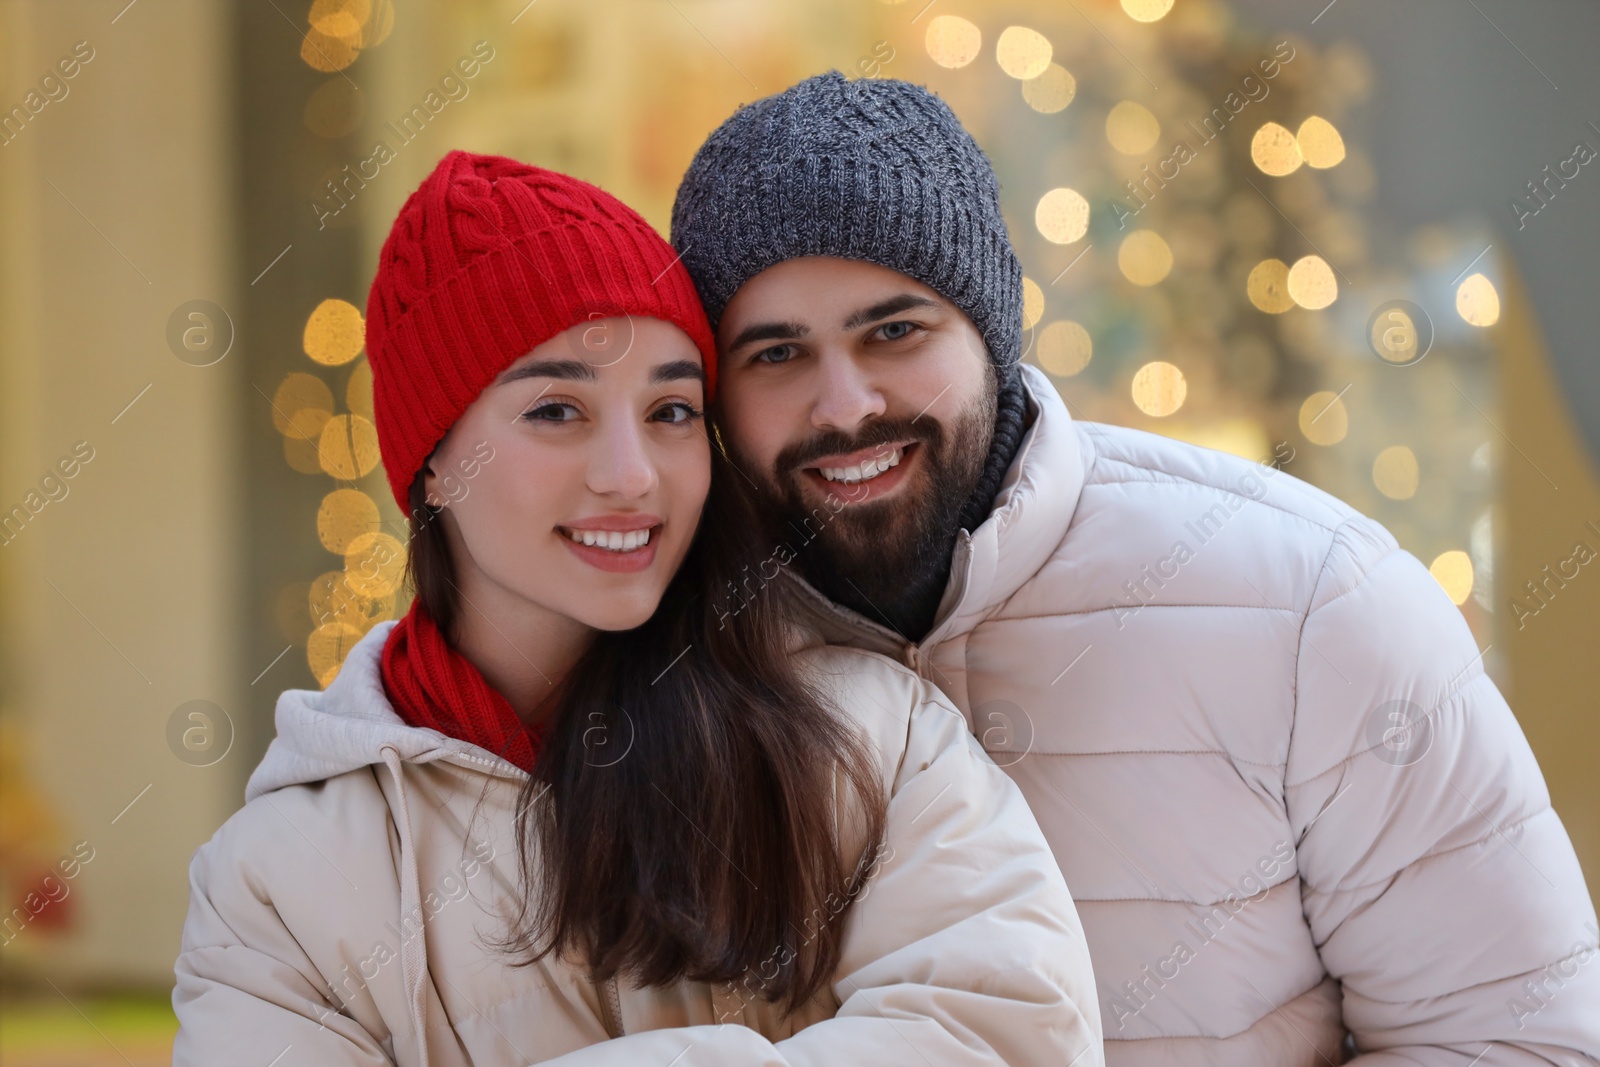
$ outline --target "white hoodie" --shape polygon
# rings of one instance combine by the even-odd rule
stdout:
[[[688,982],[654,990],[588,982],[583,966],[551,958],[520,968],[485,943],[505,931],[506,908],[520,893],[513,815],[525,773],[474,745],[403,723],[387,700],[379,677],[381,650],[392,621],[369,631],[326,691],[289,690],[278,700],[276,738],[247,786],[247,803],[196,854],[173,1001],[181,1026],[173,1054],[176,1066],[233,1063],[451,1067],[492,1064],[808,1065],[1101,1064],[1101,1028],[1088,953],[1075,910],[1039,828],[1016,786],[985,756],[960,715],[935,687],[885,657],[849,649],[807,647],[797,657],[877,750],[890,802],[886,842],[871,856],[849,819],[840,829],[844,857],[876,871],[847,916],[841,964],[829,988],[789,1019],[735,988]]]

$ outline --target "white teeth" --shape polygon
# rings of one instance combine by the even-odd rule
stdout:
[[[578,543],[620,552],[632,551],[649,544],[650,530],[646,529],[624,532],[619,531],[563,530],[566,536]]]
[[[872,479],[899,463],[902,457],[902,449],[897,447],[888,455],[846,468],[817,468],[823,477],[830,481],[841,481],[847,484],[851,484]]]

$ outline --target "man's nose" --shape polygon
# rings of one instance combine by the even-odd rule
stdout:
[[[885,414],[886,403],[871,376],[848,353],[824,352],[819,362],[820,378],[817,395],[812,409],[811,420],[815,428],[853,432],[864,420]]]

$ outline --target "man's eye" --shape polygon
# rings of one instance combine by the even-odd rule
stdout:
[[[784,363],[788,361],[793,354],[791,345],[777,345],[756,353],[752,358],[752,362]]]
[[[547,402],[531,409],[523,414],[522,418],[528,421],[540,421],[563,422],[572,420],[561,414],[568,411],[576,413],[577,409],[574,405],[560,402]]]
[[[884,324],[880,329],[880,334],[887,340],[897,340],[906,336],[917,328],[916,324],[906,321],[898,321]]]

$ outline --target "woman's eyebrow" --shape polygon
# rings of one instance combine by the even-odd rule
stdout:
[[[657,366],[651,371],[650,380],[651,384],[660,384],[676,380],[691,379],[704,383],[706,376],[703,367],[697,362],[690,360],[675,360]]]
[[[926,307],[935,308],[939,306],[936,301],[914,293],[903,293],[856,312],[844,321],[840,329],[848,331],[907,310],[914,307]]]
[[[564,359],[560,360],[538,360],[508,369],[496,378],[496,384],[504,384],[528,378],[545,377],[571,381],[594,381],[598,378],[595,369],[587,363],[577,360]]]

